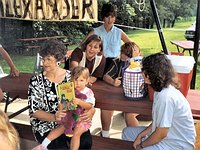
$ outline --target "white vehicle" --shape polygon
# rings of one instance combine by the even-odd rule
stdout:
[[[188,40],[194,40],[195,34],[196,25],[196,21],[191,25],[193,26],[190,26],[187,30],[186,28],[185,34],[185,38]]]

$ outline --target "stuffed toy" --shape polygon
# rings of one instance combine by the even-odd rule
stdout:
[[[60,124],[64,125],[65,129],[65,135],[70,137],[73,136],[73,129],[76,125],[79,119],[80,113],[81,115],[84,111],[84,109],[79,106],[78,105],[75,109],[71,110],[71,108],[67,110],[65,117],[61,119]],[[77,90],[75,90],[75,97],[80,99],[82,100],[86,100],[87,98],[87,96],[86,95],[82,93]],[[68,105],[72,106],[71,104]]]

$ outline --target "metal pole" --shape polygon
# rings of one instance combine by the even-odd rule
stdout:
[[[198,0],[197,9],[196,24],[195,34],[194,43],[193,57],[194,57],[196,63],[194,64],[193,73],[191,84],[191,89],[195,89],[196,76],[197,70],[198,54],[199,47],[199,43],[200,31],[199,32],[200,24],[200,0]]]
[[[156,5],[154,0],[150,0],[150,3],[153,13],[157,28],[161,43],[163,50],[165,54],[169,54],[169,53],[166,46],[164,38],[162,31],[160,22],[157,10]]]

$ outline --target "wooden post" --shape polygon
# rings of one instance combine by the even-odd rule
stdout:
[[[162,31],[162,30],[158,14],[155,2],[154,0],[150,0],[150,3],[154,17],[156,24],[157,28],[161,43],[163,50],[165,54],[169,54],[169,53],[166,46],[164,38]]]
[[[200,24],[200,0],[198,0],[197,10],[196,23],[195,36],[194,41],[194,45],[193,56],[195,60],[196,64],[195,62],[193,70],[193,75],[191,83],[191,89],[195,89],[196,76],[197,70],[198,56],[199,44],[200,30],[199,32]]]

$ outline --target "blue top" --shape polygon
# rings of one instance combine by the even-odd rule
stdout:
[[[104,27],[104,25],[102,25],[96,28],[94,28],[94,33],[99,36],[100,36],[102,41],[103,41],[103,51],[104,55],[106,58],[109,57],[118,57],[120,55],[121,43],[121,38],[122,30],[114,26],[112,27],[111,31],[107,32]]]

